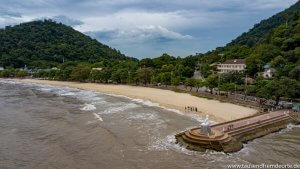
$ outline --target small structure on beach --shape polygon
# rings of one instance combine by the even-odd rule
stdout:
[[[292,112],[286,111],[280,110],[282,111],[270,112],[265,114],[248,117],[237,120],[232,121],[218,124],[210,126],[207,122],[207,119],[202,123],[200,127],[194,128],[184,132],[180,133],[175,136],[178,143],[184,146],[188,149],[199,151],[205,151],[206,149],[210,149],[218,151],[223,151],[227,153],[234,152],[238,151],[243,148],[243,143],[266,135],[280,130],[286,128],[288,124],[300,124],[300,112]]]
[[[292,108],[293,111],[298,112],[300,111],[300,104],[294,104]]]

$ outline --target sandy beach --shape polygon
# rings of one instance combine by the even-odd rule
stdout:
[[[68,82],[56,81],[43,80],[31,79],[24,79],[18,81],[26,82],[44,84],[69,87],[74,88],[96,91],[101,93],[110,94],[123,95],[132,98],[137,99],[141,99],[157,103],[161,106],[168,108],[175,109],[179,110],[186,113],[197,113],[202,116],[209,115],[209,118],[217,122],[223,122],[237,119],[253,115],[258,112],[257,110],[242,106],[229,103],[220,102],[215,100],[210,100],[205,98],[201,98],[185,93],[177,93],[173,91],[160,89],[151,88],[134,86],[122,85],[112,85],[89,83]],[[185,106],[193,106],[198,108],[198,112],[189,112],[185,110]]]

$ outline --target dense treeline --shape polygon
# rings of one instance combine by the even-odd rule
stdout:
[[[135,84],[142,84],[146,85],[152,83],[160,83],[166,85],[176,84],[183,81],[187,78],[193,77],[194,69],[190,68],[196,66],[192,65],[197,61],[190,61],[189,58],[177,58],[170,56],[167,54],[163,54],[162,56],[154,59],[144,59],[140,61],[129,60],[121,61],[103,62],[99,62],[92,64],[81,62],[67,62],[60,64],[57,68],[59,69],[45,70],[40,70],[35,76],[44,78],[48,78],[58,80],[91,81],[106,83]]]
[[[56,66],[64,61],[83,61],[93,63],[105,60],[124,60],[131,59],[122,54],[118,51],[100,43],[97,41],[65,25],[48,20],[36,21],[20,24],[12,27],[8,26],[3,29],[0,29],[0,65],[7,67],[11,67],[18,68],[26,66],[30,67],[51,67]]]

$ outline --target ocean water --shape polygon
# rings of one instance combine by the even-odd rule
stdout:
[[[200,125],[202,119],[198,116],[187,116],[178,111],[161,107],[156,103],[115,95],[108,95],[95,92],[64,87],[0,80],[0,169],[100,169],[179,169],[183,168],[190,169],[206,168],[210,169],[227,168],[228,165],[237,164],[300,164],[300,126],[289,125],[287,129],[255,140],[245,144],[243,149],[236,153],[228,154],[213,151],[199,152],[190,151],[176,144],[174,135],[179,132]]]

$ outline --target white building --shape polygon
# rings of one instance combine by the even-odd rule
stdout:
[[[267,64],[266,66],[265,64],[264,68],[263,66],[264,70],[265,71],[261,72],[263,77],[266,78],[273,78],[273,77],[275,74],[276,70],[275,69],[270,67],[271,66]]]
[[[0,67],[0,71],[3,71],[4,69],[1,65]]]
[[[92,71],[102,71],[104,69],[102,68],[92,68]]]
[[[224,73],[237,72],[241,72],[245,71],[246,67],[246,64],[244,59],[231,59],[233,60],[228,60],[221,64],[219,64],[217,65],[217,69],[219,73]]]

